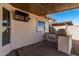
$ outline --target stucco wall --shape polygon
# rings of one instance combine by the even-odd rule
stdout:
[[[43,36],[44,34],[43,33],[45,32],[37,32],[36,29],[36,22],[39,20],[45,21],[45,19],[41,18],[37,17],[39,18],[34,17],[36,16],[30,15],[31,17],[31,21],[27,22],[15,21],[14,19],[12,25],[12,29],[13,33],[12,31],[13,35],[12,33],[13,39],[12,37],[13,41],[13,47],[14,49],[25,46],[31,44],[38,42],[43,40]],[[44,31],[49,31],[47,29],[48,27],[46,24],[45,28],[46,26],[46,30]],[[47,24],[47,22],[45,23]]]
[[[7,54],[14,49],[15,49],[25,46],[38,42],[43,40],[43,34],[44,32],[36,32],[36,21],[40,20],[44,21],[46,25],[45,26],[46,29],[45,32],[49,32],[48,31],[48,20],[40,17],[32,14],[30,13],[29,12],[31,19],[32,20],[28,22],[24,22],[13,20],[15,19],[11,17],[11,43],[2,47],[2,27],[3,29],[2,24],[2,12],[1,14],[2,10],[2,7],[4,7],[11,11],[11,13],[17,8],[13,8],[11,5],[7,4],[0,4],[0,30],[1,28],[0,33],[0,55],[6,55]]]

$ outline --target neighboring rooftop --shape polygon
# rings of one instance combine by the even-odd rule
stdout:
[[[72,25],[74,24],[70,21],[65,21],[67,22],[57,22],[52,24],[52,26],[61,26],[68,25]]]

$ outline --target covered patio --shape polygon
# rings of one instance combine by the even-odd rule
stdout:
[[[57,42],[46,40],[45,36],[44,38],[45,33],[49,33],[49,22],[47,21],[52,20],[54,19],[48,17],[47,15],[53,13],[55,13],[71,9],[79,8],[79,4],[75,3],[11,3],[7,4],[3,3],[4,4],[0,4],[0,16],[1,14],[0,19],[1,19],[0,22],[0,26],[1,30],[0,33],[1,31],[0,38],[1,36],[0,40],[1,44],[0,42],[0,55],[15,56],[68,56],[75,55],[73,54],[79,55],[78,52],[77,46],[78,47],[79,47],[78,40],[77,42],[73,40],[72,42],[73,44],[72,43],[72,48],[70,54],[65,53],[60,51],[58,51],[58,38],[56,38]]]

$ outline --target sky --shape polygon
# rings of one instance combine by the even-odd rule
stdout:
[[[72,21],[74,25],[79,25],[79,8],[75,9],[73,9],[60,12],[56,13],[50,14],[48,16],[53,18],[56,19],[56,22],[61,22],[68,21]]]

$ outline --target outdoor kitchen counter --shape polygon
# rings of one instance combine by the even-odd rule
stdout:
[[[72,44],[72,36],[70,35],[66,36],[58,36],[58,50],[65,53],[70,54],[71,54]]]

